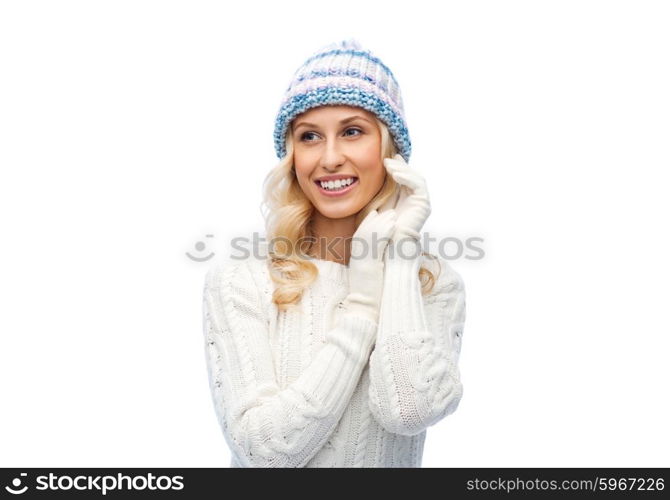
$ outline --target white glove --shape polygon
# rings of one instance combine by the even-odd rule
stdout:
[[[391,209],[382,213],[372,210],[359,225],[352,239],[348,273],[349,281],[349,293],[343,303],[347,311],[365,316],[376,323],[378,319],[383,287],[384,269],[384,257],[387,246],[395,228],[396,212]]]
[[[406,237],[410,237],[416,240],[420,240],[420,231],[431,212],[431,208],[425,178],[417,171],[410,168],[401,155],[397,154],[392,158],[384,158],[384,164],[388,172],[400,186],[400,194],[395,209],[397,213],[396,229],[392,238],[396,242]]]

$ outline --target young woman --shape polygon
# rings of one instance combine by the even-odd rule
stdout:
[[[266,177],[264,202],[269,251],[267,257],[215,264],[207,274],[204,291],[204,331],[209,381],[217,417],[232,455],[231,467],[420,467],[427,428],[456,410],[463,392],[458,365],[465,314],[465,294],[462,280],[444,259],[421,252],[420,232],[431,211],[425,179],[407,164],[411,150],[398,84],[388,67],[353,39],[326,46],[311,56],[295,73],[276,118],[274,141],[280,162]]]

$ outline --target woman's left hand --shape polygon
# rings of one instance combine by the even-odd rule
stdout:
[[[397,242],[406,237],[410,237],[416,240],[420,240],[420,231],[431,212],[431,208],[425,179],[420,173],[410,167],[399,153],[392,158],[384,158],[384,164],[388,173],[392,176],[395,181],[401,185],[399,198],[395,208],[397,213],[396,228],[392,239]]]

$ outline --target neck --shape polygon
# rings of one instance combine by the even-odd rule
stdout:
[[[336,219],[332,219],[324,216],[315,210],[311,223],[311,227],[312,235],[316,240],[310,251],[311,256],[320,259],[333,261],[342,264],[348,264],[350,255],[351,238],[355,232],[356,228],[355,222],[356,218],[356,214],[347,217]]]

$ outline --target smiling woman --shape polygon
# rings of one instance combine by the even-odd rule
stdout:
[[[231,467],[420,467],[427,428],[455,411],[463,394],[458,364],[465,314],[465,294],[462,280],[445,260],[421,252],[420,232],[431,211],[426,182],[407,162],[412,151],[398,83],[388,67],[353,39],[326,46],[314,54],[296,71],[276,117],[274,139],[279,162],[265,178],[264,205],[270,252],[266,258],[217,265],[208,272],[205,282],[203,312],[207,366],[216,415],[232,455]],[[404,242],[402,253],[394,248]]]
[[[351,240],[355,230],[372,211],[393,209],[399,198],[401,187],[387,171],[384,164],[385,159],[393,158],[403,141],[391,136],[389,128],[376,114],[361,107],[341,104],[336,100],[323,105],[314,106],[298,114],[285,129],[285,155],[265,179],[264,203],[268,239],[274,243],[269,264],[272,279],[275,284],[273,298],[279,309],[283,310],[298,303],[304,290],[318,277],[318,260],[304,258],[308,256],[347,265],[351,252]],[[425,294],[431,291],[436,279],[434,266],[420,265],[418,275]],[[338,175],[352,178],[351,188],[336,193],[334,180],[322,187],[318,181],[337,179]],[[427,258],[436,260],[434,256],[425,253]],[[406,147],[405,154],[409,154],[410,148]],[[411,144],[407,137],[403,143]],[[276,128],[281,127],[278,120]]]
[[[295,176],[304,194],[314,207],[311,221],[313,232],[321,236],[332,237],[345,232],[353,234],[357,225],[356,216],[380,191],[386,179],[386,175],[381,156],[381,132],[373,113],[350,106],[332,105],[316,107],[298,116],[292,131]],[[325,257],[345,264],[346,256],[341,252],[338,257],[330,255]]]

